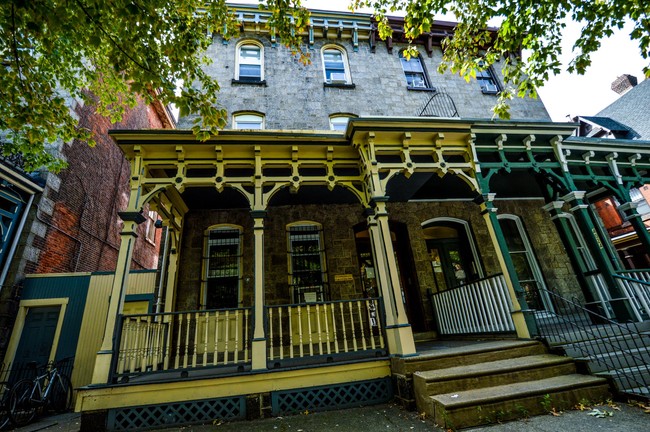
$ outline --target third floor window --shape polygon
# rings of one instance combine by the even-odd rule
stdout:
[[[324,74],[325,82],[329,84],[351,84],[350,74],[346,55],[344,51],[336,47],[325,47],[322,51],[322,56],[324,68]]]
[[[412,89],[428,89],[432,88],[428,77],[420,56],[411,56],[409,60],[405,57],[403,51],[400,54],[400,59],[407,83],[407,88]]]
[[[252,42],[246,42],[238,46],[237,53],[237,62],[236,75],[235,79],[240,81],[257,82],[264,80],[263,54],[263,50],[262,46]]]

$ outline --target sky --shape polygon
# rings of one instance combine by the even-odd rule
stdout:
[[[629,25],[609,38],[603,40],[600,49],[592,55],[592,64],[584,75],[570,74],[566,72],[551,77],[546,84],[539,91],[540,96],[548,111],[553,121],[563,122],[578,115],[588,116],[596,114],[619,97],[610,87],[612,82],[619,76],[626,73],[637,77],[640,83],[643,79],[643,67],[649,64],[650,60],[642,60],[637,43],[631,41],[628,37],[633,25]],[[350,0],[301,0],[304,6],[315,9],[347,11]],[[571,58],[571,48],[580,31],[581,26],[576,23],[570,23],[565,30],[564,36],[562,61],[566,66]],[[258,0],[233,0],[238,3],[258,3]],[[360,12],[372,12],[367,9]]]

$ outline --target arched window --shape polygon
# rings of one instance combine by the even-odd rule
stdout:
[[[202,308],[207,309],[238,308],[241,298],[242,266],[241,262],[242,258],[241,241],[242,231],[241,227],[229,225],[217,225],[209,228],[205,231],[204,248],[204,274],[201,301]]]
[[[432,88],[429,78],[427,74],[420,55],[412,56],[408,60],[404,55],[403,50],[400,54],[400,59],[407,83],[407,88],[414,89],[428,89]]]
[[[254,113],[247,112],[243,113],[237,113],[233,114],[233,129],[265,129],[265,118],[263,114],[259,113]]]
[[[332,114],[329,119],[330,127],[331,130],[341,131],[345,131],[347,127],[349,120],[355,116],[348,114]]]
[[[237,47],[236,67],[235,72],[235,79],[240,81],[249,82],[259,82],[264,80],[264,53],[263,46],[261,43],[254,41],[242,41]]]
[[[288,259],[289,282],[291,290],[292,303],[301,303],[318,302],[327,300],[326,281],[327,283],[325,252],[323,247],[322,226],[315,222],[301,221],[287,225]]]
[[[346,53],[344,49],[334,45],[326,45],[321,51],[324,68],[323,69],[325,82],[329,84],[352,84],[347,57]]]

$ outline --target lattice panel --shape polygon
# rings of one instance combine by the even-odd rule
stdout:
[[[387,402],[392,398],[393,392],[390,377],[376,380],[356,382],[322,387],[314,387],[305,389],[273,392],[272,397],[272,415],[291,414],[307,411],[318,411]]]
[[[216,419],[232,420],[245,417],[245,396],[193,401],[155,405],[151,405],[110,410],[108,417],[108,429],[112,431],[125,431],[149,429],[165,426],[185,425],[206,422],[211,422]]]

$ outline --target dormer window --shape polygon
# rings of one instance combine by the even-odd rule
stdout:
[[[432,89],[430,82],[420,56],[412,56],[408,59],[405,57],[403,52],[400,52],[400,59],[405,76],[408,89]]]
[[[263,53],[263,46],[257,42],[253,41],[244,41],[237,47],[237,60],[235,80],[243,82],[260,82],[264,80]]]
[[[324,78],[326,84],[337,85],[351,85],[352,81],[350,75],[347,56],[344,50],[336,46],[325,46],[322,51],[322,57],[324,68]]]

